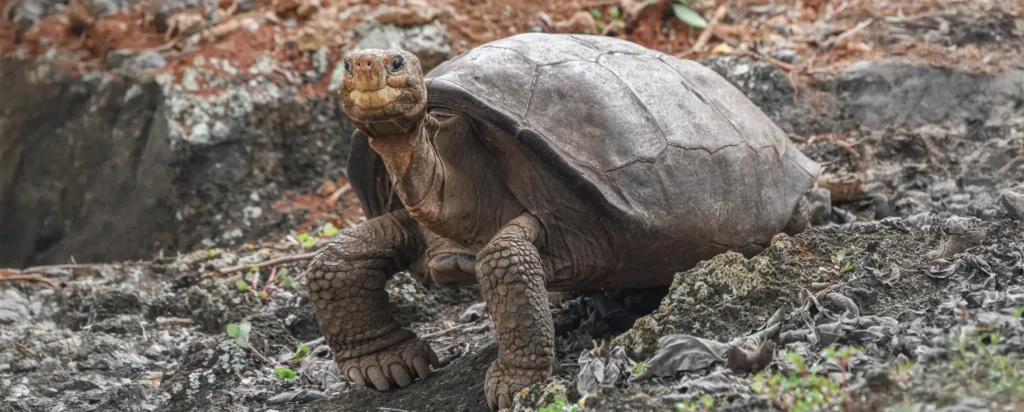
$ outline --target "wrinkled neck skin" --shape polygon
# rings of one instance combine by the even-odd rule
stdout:
[[[399,198],[414,217],[437,214],[440,208],[440,188],[443,187],[444,175],[443,165],[432,143],[431,137],[438,127],[437,121],[427,113],[410,132],[385,135],[370,135],[369,142],[372,149],[382,157]]]

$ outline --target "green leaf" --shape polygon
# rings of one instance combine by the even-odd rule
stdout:
[[[276,283],[281,283],[283,278],[288,276],[289,271],[287,268],[280,268],[277,273],[276,276]]]
[[[285,277],[283,281],[281,281],[280,286],[283,288],[287,288],[291,286],[295,282],[294,278],[290,277]]]
[[[831,256],[831,259],[834,264],[839,265],[845,258],[846,254],[845,250],[841,249]]]
[[[613,7],[609,12],[609,16],[614,19],[617,19],[621,17],[621,10],[617,7]]]
[[[250,286],[249,285],[246,281],[242,280],[237,280],[235,284],[238,289],[244,292],[244,291],[248,291],[250,290]]]
[[[239,327],[237,324],[231,323],[227,325],[226,329],[226,333],[231,337],[236,337],[239,331]]]
[[[633,371],[634,375],[638,375],[643,372],[644,366],[642,362],[636,362]]]
[[[310,349],[307,344],[299,343],[297,346],[296,352],[294,352],[292,356],[293,360],[298,360],[303,358],[310,353]]]
[[[280,378],[285,379],[294,379],[296,376],[296,372],[295,372],[289,368],[285,367],[275,367],[274,370],[274,374]]]
[[[332,223],[328,222],[324,226],[321,231],[321,234],[325,237],[332,238],[338,233],[339,229],[335,227]]]
[[[855,269],[855,265],[852,261],[848,261],[843,267],[841,270],[842,273],[853,271]]]
[[[714,403],[714,398],[708,395],[705,395],[701,396],[700,400],[703,405],[705,409],[709,409],[713,407]]]
[[[680,3],[672,4],[675,16],[688,25],[696,28],[703,29],[707,27],[708,23],[700,14]]]
[[[595,20],[600,20],[602,16],[602,15],[601,11],[595,8],[591,10],[591,13]]]
[[[249,341],[249,334],[251,330],[251,323],[247,322],[242,322],[237,325],[237,334],[235,337],[235,341],[237,345],[243,348],[248,348],[249,346],[248,339]]]
[[[261,290],[258,294],[258,297],[261,299],[265,299],[270,295],[265,291]]]

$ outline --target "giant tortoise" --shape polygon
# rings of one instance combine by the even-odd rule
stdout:
[[[674,274],[725,251],[756,255],[779,233],[795,234],[808,228],[806,192],[814,183],[821,167],[795,148],[781,129],[732,84],[708,68],[627,41],[603,36],[529,33],[486,43],[443,63],[424,76],[418,59],[409,52],[377,49],[354,52],[344,58],[343,110],[356,126],[347,173],[368,220],[340,231],[309,263],[307,287],[317,319],[341,372],[358,384],[385,390],[427,377],[438,359],[428,344],[393,319],[384,285],[396,271],[419,271],[441,286],[480,285],[499,341],[499,354],[486,373],[485,396],[490,407],[507,408],[515,392],[550,375],[555,358],[553,325],[546,292],[662,286],[670,284]]]

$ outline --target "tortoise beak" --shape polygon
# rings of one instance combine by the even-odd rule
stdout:
[[[384,66],[380,59],[372,55],[363,55],[352,59],[353,82],[354,90],[362,92],[371,92],[379,90],[383,88],[385,75],[384,70]]]

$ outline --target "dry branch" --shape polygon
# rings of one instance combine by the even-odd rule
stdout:
[[[254,264],[232,266],[204,274],[201,278],[207,278],[226,275],[239,271],[245,271],[254,268],[259,268],[278,265],[293,262],[312,259],[316,255],[317,251],[281,257]]]
[[[694,53],[698,53],[704,51],[706,45],[714,33],[714,31],[721,22],[727,12],[728,8],[725,3],[717,8],[711,20],[708,25],[698,38],[691,48],[683,55],[688,55]]]

